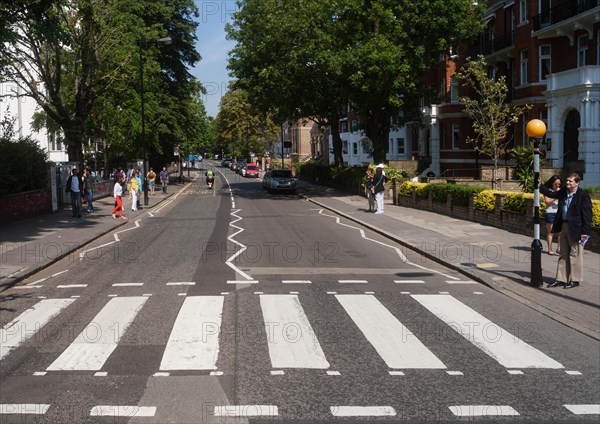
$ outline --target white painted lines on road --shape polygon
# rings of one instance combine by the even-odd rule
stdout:
[[[394,280],[394,283],[399,284],[423,284],[426,282],[422,280]]]
[[[532,368],[549,368],[553,369],[564,368],[562,365],[535,348],[526,343],[456,299],[448,295],[411,295],[414,299],[477,347],[504,366],[511,369]]]
[[[445,283],[453,285],[461,285],[476,284],[480,284],[475,281],[469,280],[464,280],[460,281],[448,280],[450,281],[445,281]]]
[[[67,272],[68,272],[68,269],[52,274],[51,277],[55,277]]]
[[[99,405],[92,408],[90,412],[90,416],[111,417],[132,417],[154,417],[156,413],[156,407],[129,405],[131,406],[115,405]]]
[[[465,417],[488,416],[516,416],[520,415],[515,409],[507,405],[459,405],[448,407],[455,416]]]
[[[24,312],[0,329],[0,359],[4,358],[11,351],[16,348],[32,336],[70,304],[74,302],[74,299],[46,299],[38,302],[32,307]]]
[[[581,376],[582,374],[582,373],[578,371],[568,370],[564,372],[567,373],[565,374],[576,376]]]
[[[419,368],[424,369],[446,369],[445,365],[414,336],[412,332],[399,321],[372,295],[354,295],[335,295],[336,298],[381,357],[391,369]]]
[[[117,347],[119,341],[125,333],[147,300],[147,297],[120,297],[111,299],[59,357],[47,368],[48,371],[69,370],[89,370],[96,371],[100,370],[107,359]]]
[[[5,415],[45,415],[47,411],[51,405],[46,404],[0,404],[0,414]]]
[[[389,406],[331,406],[330,409],[331,414],[336,417],[371,417],[392,416],[396,416],[396,412],[395,409]]]
[[[225,406],[215,406],[214,412],[214,416],[223,417],[247,417],[270,416],[278,416],[278,407],[274,405],[229,405]]]
[[[259,282],[258,280],[254,280],[250,279],[251,280],[229,280],[228,279],[227,284],[258,284]]]
[[[308,280],[282,280],[282,283],[285,284],[312,284],[312,281]]]
[[[219,338],[224,300],[223,296],[189,296],[184,301],[178,314],[163,355],[160,366],[160,371],[179,370],[215,370],[219,351]]]
[[[70,284],[66,285],[57,285],[57,288],[65,289],[74,288],[85,288],[89,285],[87,284]]]
[[[600,404],[578,404],[580,405],[574,404],[569,405],[565,404],[567,405],[562,405],[574,414],[579,415],[600,415]]]
[[[304,311],[297,295],[282,294],[284,295],[260,295],[260,305],[263,313],[269,353],[273,369],[294,368],[325,369],[330,366],[326,359],[322,349]]]
[[[193,286],[197,283],[193,282],[167,282],[166,285],[169,286]]]
[[[366,284],[369,282],[366,280],[338,280],[338,283],[343,284]]]
[[[114,287],[137,287],[142,286],[145,284],[143,283],[116,283],[111,285]]]
[[[453,376],[462,376],[464,375],[463,372],[459,371],[454,371],[448,370],[450,371],[446,371],[447,374]]]

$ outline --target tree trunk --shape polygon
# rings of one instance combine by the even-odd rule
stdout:
[[[386,156],[389,144],[389,124],[385,124],[389,121],[389,117],[387,117],[382,114],[372,114],[366,124],[365,131],[366,136],[373,142],[373,159],[374,163],[382,163],[386,161]]]
[[[339,129],[339,118],[335,116],[330,120],[331,124],[331,130],[333,149],[334,161],[334,165],[338,166],[343,165],[344,161],[343,162],[342,147],[342,140],[340,136]]]

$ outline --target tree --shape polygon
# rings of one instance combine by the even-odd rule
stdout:
[[[530,109],[532,105],[515,106],[508,103],[508,89],[505,76],[501,76],[495,79],[488,75],[488,66],[483,56],[479,55],[477,60],[469,60],[456,75],[456,78],[463,82],[463,86],[468,87],[473,93],[472,97],[465,96],[459,97],[459,101],[463,103],[465,113],[473,122],[473,130],[476,136],[467,138],[468,142],[473,144],[475,150],[491,158],[494,166],[493,175],[493,184],[495,184],[498,170],[498,164],[507,147],[513,139],[508,134],[509,127],[518,122],[519,118],[526,110]]]
[[[334,2],[324,2],[317,0],[245,0],[235,18],[228,35],[237,41],[230,64],[233,73],[250,93],[250,99],[262,108],[269,106],[276,111],[276,115],[314,117],[322,118],[332,124],[337,121],[339,110],[349,102],[361,118],[366,135],[373,143],[373,156],[376,161],[384,160],[393,119],[401,126],[400,116],[410,117],[404,107],[406,97],[415,96],[420,79],[427,67],[443,53],[455,46],[467,37],[477,34],[481,28],[480,12],[484,5],[475,6],[472,0],[442,0],[419,2],[399,2],[395,0],[341,0]]]

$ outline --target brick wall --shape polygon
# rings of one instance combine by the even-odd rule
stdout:
[[[41,189],[21,193],[4,196],[0,198],[0,220],[7,222],[13,221],[27,217],[52,212],[52,201],[50,189]]]

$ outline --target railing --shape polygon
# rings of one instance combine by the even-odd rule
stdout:
[[[504,34],[489,41],[484,43],[482,43],[467,53],[467,56],[473,58],[480,54],[487,56],[504,49],[509,47],[514,46],[514,31]]]
[[[572,0],[559,5],[541,13],[533,17],[533,30],[537,31],[546,27],[568,19],[590,10],[600,5],[600,0]]]

